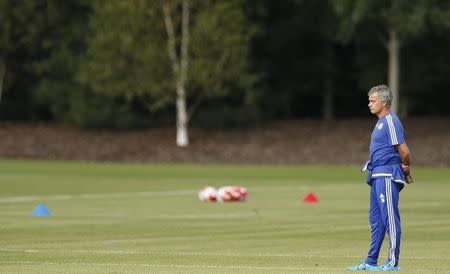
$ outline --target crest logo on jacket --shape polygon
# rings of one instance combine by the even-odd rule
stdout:
[[[380,197],[380,199],[383,204],[385,201],[385,197],[381,192]]]
[[[380,131],[383,127],[383,123],[379,123],[377,127]]]

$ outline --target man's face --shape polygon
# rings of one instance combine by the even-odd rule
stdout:
[[[386,102],[383,102],[379,100],[379,94],[376,92],[369,95],[369,102],[368,106],[372,114],[373,114],[377,115],[381,113],[383,109],[386,105]]]

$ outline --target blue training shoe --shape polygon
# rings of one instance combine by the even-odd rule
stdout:
[[[379,267],[379,271],[399,271],[400,269],[400,267],[398,266],[391,266],[389,265],[389,261],[386,261],[384,264]]]
[[[359,265],[356,265],[347,267],[347,270],[356,271],[366,270],[371,271],[380,271],[380,268],[375,265],[368,264],[364,259]]]

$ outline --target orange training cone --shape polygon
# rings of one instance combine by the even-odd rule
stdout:
[[[317,203],[319,202],[317,198],[314,193],[311,192],[309,193],[305,196],[304,197],[303,199],[303,203]]]

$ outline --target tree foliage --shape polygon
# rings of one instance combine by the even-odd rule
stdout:
[[[105,1],[97,3],[90,24],[91,36],[85,66],[80,71],[79,78],[96,92],[129,100],[139,99],[145,103],[149,111],[157,111],[174,104],[175,86],[167,49],[167,35],[165,31],[161,2],[140,0],[136,1]],[[188,100],[195,105],[198,100],[227,95],[234,92],[242,92],[250,96],[255,78],[248,65],[248,48],[252,33],[252,29],[242,10],[243,1],[207,1],[195,2],[192,7],[192,21],[190,42],[188,80],[187,84]],[[181,19],[175,16],[175,23]]]
[[[88,13],[91,9],[89,1],[67,1],[47,0],[44,12],[46,16],[45,26],[42,26],[40,38],[37,46],[42,52],[39,58],[32,63],[34,71],[39,81],[34,90],[36,99],[43,105],[49,105],[48,114],[53,119],[59,121],[74,122],[78,124],[79,118],[84,112],[79,110],[77,105],[81,104],[85,104],[89,105],[90,100],[83,100],[88,91],[84,86],[77,82],[73,75],[80,69],[81,61],[86,48]]]
[[[390,29],[396,30],[401,45],[399,69],[402,94],[400,102],[411,115],[449,115],[450,111],[445,103],[448,99],[450,60],[448,32],[450,25],[450,2],[442,0],[353,1],[349,0],[321,1],[307,0],[263,1],[235,0],[191,1],[189,63],[187,77],[187,102],[192,114],[191,125],[213,127],[243,125],[260,120],[310,118],[325,117],[326,103],[334,107],[328,113],[337,117],[367,115],[366,100],[367,88],[386,81],[388,61],[385,45],[389,40]],[[167,35],[164,24],[162,4],[169,2],[177,36],[180,32],[180,9],[182,0],[134,0],[130,1],[46,0],[20,1],[5,0],[0,2],[0,120],[42,120],[72,123],[84,127],[118,127],[123,128],[174,125],[176,92],[173,72],[167,50]],[[176,40],[178,50],[182,41]]]
[[[448,28],[450,16],[448,2],[437,0],[432,1],[422,0],[417,0],[409,1],[403,0],[385,1],[368,0],[364,1],[342,0],[333,1],[338,18],[339,25],[337,37],[342,41],[347,42],[353,39],[368,41],[374,37],[362,38],[368,33],[372,36],[376,36],[381,45],[384,45],[388,52],[389,66],[385,69],[388,73],[388,82],[394,94],[393,108],[396,112],[399,99],[399,89],[398,84],[401,78],[398,74],[401,60],[400,56],[401,54],[400,48],[413,40],[425,35],[432,27],[443,28]],[[373,67],[369,64],[363,64],[365,72],[373,75]],[[373,76],[360,78],[370,78],[373,86],[375,82]],[[407,111],[403,109],[400,113],[404,115]],[[367,87],[367,80],[361,84]],[[407,99],[402,101],[405,108]],[[379,60],[370,60],[376,64]],[[384,82],[384,76],[378,82]],[[367,53],[364,57],[370,56]]]
[[[39,55],[39,49],[33,46],[39,42],[41,32],[45,24],[46,16],[42,11],[45,10],[45,1],[19,1],[5,0],[0,2],[0,99],[1,101],[6,93],[7,102],[13,102],[26,107],[26,103],[32,103],[32,97],[29,90],[31,87],[25,84],[20,74],[26,77],[33,78],[30,74],[31,69],[29,60],[32,60]],[[3,104],[0,109],[9,116],[8,112],[16,111],[10,104]],[[14,114],[11,116],[29,118],[26,110],[18,114]],[[20,95],[12,92],[15,89],[26,89],[27,91]],[[32,79],[26,79],[31,82]],[[25,66],[21,64],[25,62]]]

